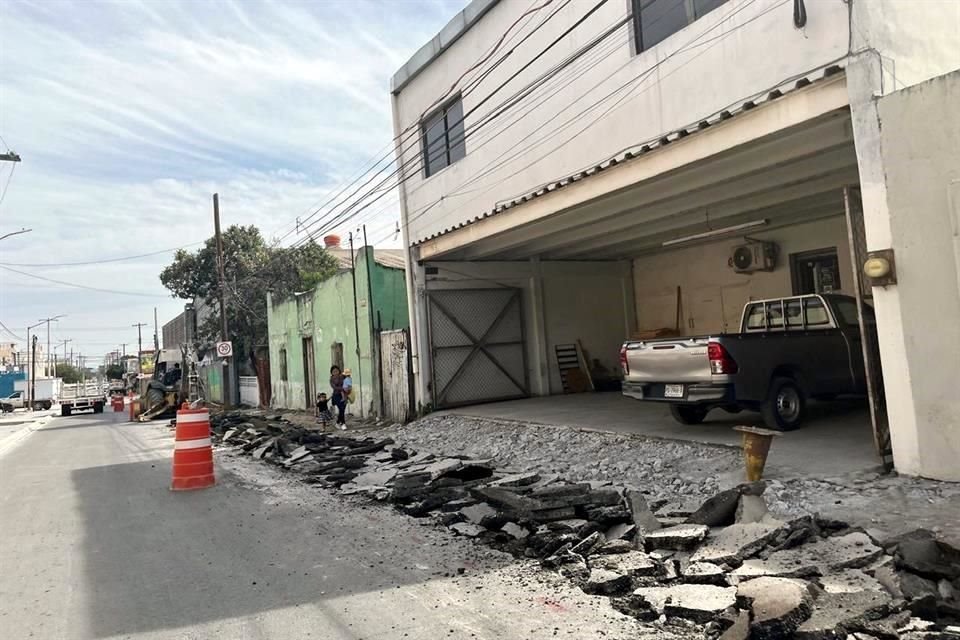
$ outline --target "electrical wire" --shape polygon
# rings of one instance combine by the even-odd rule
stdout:
[[[674,52],[605,95],[575,115],[554,128],[540,139],[529,142],[529,138],[518,143],[483,167],[469,179],[440,198],[409,215],[405,224],[408,229],[410,224],[424,215],[442,200],[457,195],[463,187],[468,186],[479,180],[562,132],[566,132],[568,127],[598,106],[632,84],[638,84],[651,75],[654,71],[673,57],[689,50],[727,37],[753,21],[790,1],[784,0],[745,22],[703,43],[696,42],[748,7],[754,4],[757,0],[747,0],[720,21]],[[512,172],[517,173],[526,169],[571,141],[630,96],[629,92],[623,96],[600,116],[594,119],[584,128],[562,143],[552,148],[545,154],[521,168]],[[633,61],[629,59],[625,64],[615,70],[589,89],[588,94]],[[504,160],[505,156],[525,142],[527,146]],[[561,114],[562,110],[540,126],[542,128]],[[502,181],[481,189],[487,191],[499,185]],[[690,62],[689,60],[670,73],[672,74]],[[660,139],[661,134],[652,139]],[[593,163],[587,166],[594,166],[599,163]],[[552,179],[548,184],[557,181]],[[474,202],[475,198],[467,202]],[[635,144],[628,148],[639,145]]]
[[[135,292],[111,290],[73,283],[45,277],[25,272],[5,266],[0,265],[0,269],[15,273],[24,276],[54,283],[70,287],[112,294],[156,298],[170,298],[166,295],[150,294]]]
[[[0,204],[2,204],[4,200],[7,193],[8,188],[11,181],[17,165],[17,163],[11,163],[11,169],[3,188],[2,192],[0,192]]]
[[[546,81],[571,64],[624,24],[629,20],[629,16],[616,23],[604,33],[534,80],[512,96],[502,102],[478,122],[464,129],[463,140],[518,103]],[[355,208],[372,193],[376,192],[394,177],[402,174],[415,163],[422,163],[422,158],[417,154],[401,164],[398,168],[370,190],[332,218],[328,215],[310,226],[326,222],[325,229],[337,224],[342,224],[346,216],[351,213],[356,214]],[[447,127],[455,126],[472,114],[531,64],[559,42],[576,28],[583,24],[587,18],[609,0],[602,0],[579,19],[558,38],[553,40],[550,44],[517,72],[513,74],[507,82],[500,85],[463,116],[460,121]],[[418,139],[409,148],[397,150],[400,157],[413,146],[420,144]],[[382,197],[381,196],[360,207],[359,211],[366,209]],[[400,177],[398,184],[410,179],[413,174]],[[462,140],[457,140],[455,144],[460,144]]]
[[[632,14],[627,14],[627,16],[610,27],[607,31],[603,33],[585,47],[582,48],[573,54],[567,59],[543,75],[526,87],[518,92],[512,97],[504,101],[501,106],[506,105],[510,107],[514,106],[518,101],[524,98],[534,89],[538,87],[545,79],[550,80],[548,79],[559,70],[561,70],[573,62],[578,58],[595,46],[604,39],[608,37],[625,24],[632,18]],[[355,216],[357,212],[366,209],[380,199],[380,197],[376,198],[372,201],[360,207],[354,214],[355,215],[347,216],[352,210],[352,208],[358,206],[363,200],[363,198],[369,196],[369,194],[374,193],[388,180],[394,176],[390,175],[373,189],[375,190],[369,191],[359,199],[355,201],[345,210],[332,220],[328,228],[329,228],[336,224],[341,224],[340,221],[345,217],[344,223]],[[488,122],[489,122],[491,114],[487,114],[480,122],[465,128],[464,139],[470,135],[477,133],[476,129],[481,127]],[[394,174],[401,172],[415,162],[422,162],[422,159],[416,156],[404,163]],[[734,15],[744,8],[748,4],[752,4],[752,0],[751,1],[740,7],[731,14],[725,17],[720,23],[727,21]],[[402,184],[411,178],[413,175],[407,175],[400,178],[395,186]],[[495,109],[490,111],[494,117],[499,115],[506,109],[500,109],[499,112]],[[632,60],[628,60],[619,68],[622,68],[631,63]],[[614,74],[609,74],[604,80],[597,84],[594,88],[613,75]],[[706,31],[711,31],[718,25],[715,25]],[[461,140],[457,140],[455,144],[460,144]],[[429,205],[431,209],[436,203]],[[582,23],[583,19],[582,17],[578,24]],[[513,125],[508,125],[504,128],[508,128]],[[474,110],[476,109],[471,109],[471,114]],[[674,55],[680,52],[675,52]],[[416,190],[416,188],[411,191],[411,192]],[[592,105],[592,107],[597,105]]]
[[[335,194],[321,205],[304,221],[297,221],[293,230],[289,231],[278,239],[278,242],[283,240],[294,232],[299,233],[301,224],[308,222],[320,212],[320,210],[327,206],[351,187],[365,175],[377,167],[383,160],[388,160],[388,164],[384,168],[378,169],[374,177],[390,166],[394,160],[395,149],[398,139],[406,135],[413,129],[419,125],[423,115],[417,120],[406,127],[401,133],[397,135],[379,152],[373,156],[373,166],[369,169],[365,169],[359,174],[349,183],[343,187]],[[523,42],[537,31],[559,11],[559,10],[551,14],[523,39],[517,46]],[[485,55],[484,59],[473,65],[471,69],[475,68],[484,61],[488,59],[497,51],[495,46],[489,53]],[[470,92],[483,79],[482,77],[474,83],[475,78],[471,78],[471,85],[469,88]],[[524,15],[529,14],[530,18],[534,15],[535,11],[532,12],[529,7]],[[550,4],[554,0],[550,0],[539,7],[538,10]],[[566,0],[560,9],[569,4],[570,0]],[[409,139],[408,135],[407,140],[403,140],[398,143],[402,146]],[[507,31],[504,35],[510,31],[516,24],[515,22]],[[504,59],[502,58],[492,67],[494,68]],[[367,184],[369,184],[369,180],[359,187],[361,188]],[[434,107],[430,106],[424,113],[425,113]],[[451,89],[446,95],[449,95],[456,84]],[[443,96],[437,101],[442,102]]]
[[[19,341],[26,341],[20,337],[11,330],[0,320],[0,327],[7,333],[15,339]]]
[[[207,241],[199,241],[180,246],[169,248],[148,253],[100,260],[58,263],[14,263],[0,262],[0,266],[29,267],[56,267],[75,266],[105,264],[159,255],[203,244]]]
[[[601,0],[595,5],[571,27],[569,28],[517,71],[507,80],[486,96],[477,104],[461,116],[460,120],[447,126],[451,128],[460,124],[503,88],[559,42],[605,4],[609,0]],[[407,127],[404,133],[410,133],[397,144],[402,148],[393,155],[401,157],[414,146],[419,145],[420,141],[417,131],[411,131],[422,121],[422,117]],[[392,164],[397,160],[395,156],[387,165],[380,169],[369,178],[336,206],[341,206],[350,198],[356,195],[359,191],[367,186]],[[388,181],[393,177],[401,173],[406,167],[400,166],[358,200],[354,201],[348,208],[382,187]],[[527,37],[541,28],[566,5],[566,3],[556,11],[547,16]],[[307,228],[313,227],[319,224],[325,224],[334,214],[333,210],[319,220],[310,224]],[[403,145],[413,140],[412,144],[405,149],[402,149]],[[407,166],[414,161],[420,161],[415,158],[406,162]],[[464,92],[461,97],[467,96],[469,92]],[[439,121],[432,126],[440,126]],[[473,90],[477,86],[476,84],[469,89]],[[394,141],[402,136],[396,136]],[[343,214],[337,214],[338,217]]]

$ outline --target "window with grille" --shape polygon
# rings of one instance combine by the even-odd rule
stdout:
[[[728,0],[631,0],[637,51],[649,49],[726,2]]]
[[[427,178],[465,156],[465,135],[462,99],[458,96],[423,120],[421,127],[424,162],[424,173]]]

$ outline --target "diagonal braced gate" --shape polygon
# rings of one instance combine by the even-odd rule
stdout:
[[[437,290],[428,292],[428,307],[432,362],[432,385],[434,404],[438,408],[525,397],[529,395],[521,295],[521,290],[513,288],[489,289]]]

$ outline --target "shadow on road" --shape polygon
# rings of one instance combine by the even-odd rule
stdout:
[[[358,593],[393,589],[401,585],[423,582],[472,564],[471,560],[448,550],[440,554],[427,542],[423,528],[413,524],[397,526],[398,515],[382,507],[348,507],[332,495],[322,498],[330,507],[322,511],[286,500],[267,500],[263,493],[242,485],[234,476],[220,474],[216,488],[195,492],[176,493],[169,491],[170,467],[167,459],[74,470],[71,475],[79,500],[84,532],[83,561],[89,596],[91,632],[95,637],[119,636],[169,628],[186,628],[207,622],[253,616],[272,609],[302,605]]]

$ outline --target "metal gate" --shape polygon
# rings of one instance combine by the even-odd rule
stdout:
[[[865,322],[864,306],[873,301],[872,286],[864,279],[861,270],[867,255],[861,193],[859,186],[849,186],[844,188],[844,197],[849,243],[853,268],[859,321],[862,338],[863,353],[869,402],[876,449],[884,467],[889,470],[893,467],[892,449],[888,416],[880,357],[879,344],[876,324]]]
[[[432,386],[434,405],[438,408],[525,397],[529,395],[521,295],[521,290],[514,288],[438,290],[427,293],[432,361]]]
[[[409,345],[409,335],[406,329],[382,331],[380,335],[382,410],[383,416],[395,422],[406,423],[412,416],[412,396],[413,392],[412,379],[412,363]]]

